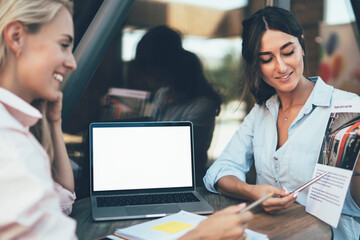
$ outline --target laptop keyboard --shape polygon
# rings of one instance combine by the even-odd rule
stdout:
[[[192,193],[180,193],[158,194],[146,194],[142,195],[124,196],[101,197],[97,197],[97,203],[98,207],[104,207],[127,206],[141,205],[156,204],[176,203],[195,202],[201,201]]]

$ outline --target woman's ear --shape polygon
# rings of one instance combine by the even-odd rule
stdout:
[[[5,25],[3,33],[5,41],[11,50],[14,52],[16,56],[20,56],[23,47],[25,32],[24,26],[19,22],[17,21],[12,21]]]

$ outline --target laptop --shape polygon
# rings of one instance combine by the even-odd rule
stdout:
[[[182,210],[199,214],[211,214],[214,210],[196,190],[195,177],[195,168],[193,133],[193,126],[191,122],[100,122],[90,124],[89,134],[90,140],[90,194],[93,219],[98,221],[105,220],[148,218],[160,217],[176,213]]]

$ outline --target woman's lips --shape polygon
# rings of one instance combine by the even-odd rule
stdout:
[[[284,82],[289,80],[293,72],[290,72],[290,73],[284,76],[280,77],[277,77],[275,78],[281,81]]]

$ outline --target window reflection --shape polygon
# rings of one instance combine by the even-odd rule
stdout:
[[[181,32],[184,49],[195,54],[202,66],[204,75],[211,87],[220,95],[222,102],[220,114],[214,118],[213,132],[208,136],[206,145],[208,160],[207,166],[219,156],[223,149],[239,126],[243,118],[254,103],[250,95],[241,105],[238,100],[241,94],[242,86],[241,76],[242,72],[241,47],[241,21],[248,16],[265,5],[267,1],[251,1],[233,0],[238,3],[232,7],[225,7],[199,6],[200,1],[195,1],[199,5],[193,5],[193,1],[185,3],[179,0],[174,1],[146,0],[136,0],[123,27],[119,32],[107,50],[102,62],[90,82],[79,103],[73,103],[77,106],[68,125],[64,126],[65,138],[70,156],[83,167],[82,172],[89,172],[85,166],[88,159],[86,152],[87,146],[87,128],[90,122],[114,120],[122,121],[126,119],[141,120],[174,120],[175,113],[155,113],[154,102],[161,102],[161,95],[166,97],[166,91],[158,81],[155,85],[149,86],[149,82],[138,82],[128,75],[134,74],[133,68],[136,48],[141,38],[150,28],[160,25],[166,25]],[[313,76],[320,75],[324,80],[338,88],[360,94],[360,71],[354,66],[360,66],[359,45],[359,36],[354,27],[354,14],[349,0],[344,1],[330,0],[297,1],[293,0],[290,5],[290,9],[304,28],[304,36],[307,40],[307,55],[308,65],[306,71],[306,76]],[[120,104],[124,99],[111,98],[107,94],[113,94],[112,89],[129,89],[127,93],[136,90],[144,91],[147,95],[137,103],[141,107],[134,113],[121,115],[125,108]],[[79,11],[89,11],[88,7],[80,5],[92,1],[75,0],[75,5]],[[180,120],[193,120],[195,113]],[[225,5],[225,1],[214,0],[210,2]],[[184,98],[179,104],[188,105]],[[346,4],[340,7],[341,2]],[[87,181],[87,176],[83,177]],[[135,74],[140,72],[136,70]]]

